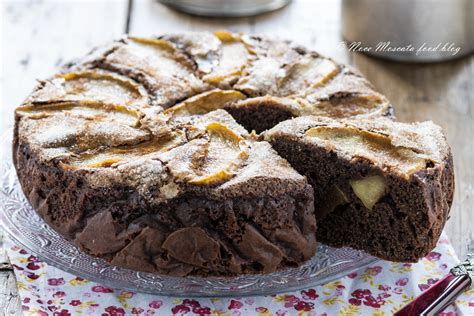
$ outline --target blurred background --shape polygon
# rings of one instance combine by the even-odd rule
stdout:
[[[416,6],[406,6],[404,12],[384,7],[384,15],[375,12],[369,3],[368,10],[350,11],[348,16],[340,14],[343,5],[363,4],[357,0],[295,0],[280,9],[255,16],[235,18],[198,17],[177,11],[155,0],[27,0],[3,0],[2,5],[2,51],[0,125],[0,132],[4,133],[9,130],[13,121],[13,110],[29,93],[35,84],[36,79],[49,77],[65,62],[88,52],[92,47],[117,38],[126,33],[142,36],[147,36],[171,32],[217,30],[263,34],[292,40],[333,58],[337,61],[354,65],[394,104],[398,119],[402,121],[432,120],[442,126],[453,148],[457,177],[457,188],[455,201],[446,230],[459,256],[465,255],[469,238],[473,237],[474,217],[473,206],[474,152],[472,137],[474,127],[474,56],[466,49],[453,60],[434,63],[402,63],[376,58],[350,50],[343,43],[342,29],[344,25],[346,35],[370,39],[369,32],[379,30],[376,26],[361,23],[368,21],[376,22],[381,27],[395,14],[401,15],[410,13],[417,18]],[[448,29],[449,25],[439,19],[439,25],[423,26],[428,37]],[[435,6],[440,3],[449,3],[452,7],[473,1],[426,0]],[[470,26],[459,16],[459,21],[450,22],[459,31],[466,31]],[[408,34],[406,29],[393,29],[391,34]],[[288,1],[278,1],[271,9],[284,5]],[[462,7],[457,14],[466,10]]]

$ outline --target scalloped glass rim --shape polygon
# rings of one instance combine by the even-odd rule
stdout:
[[[317,253],[313,258],[300,267],[287,269],[269,274],[253,275],[243,275],[235,277],[177,277],[139,272],[114,266],[101,259],[90,256],[62,237],[41,219],[25,198],[18,180],[11,158],[11,151],[12,131],[3,135],[1,140],[0,167],[0,223],[10,238],[16,243],[45,262],[62,270],[81,277],[110,287],[145,293],[179,296],[229,296],[266,295],[297,290],[327,283],[375,263],[379,260],[364,253],[350,248],[334,248],[318,243]]]

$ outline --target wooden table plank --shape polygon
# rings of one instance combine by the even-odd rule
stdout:
[[[15,277],[11,266],[9,261],[7,257],[6,251],[2,243],[3,239],[2,232],[0,229],[0,312],[2,312],[6,315],[21,315],[20,304],[20,300],[17,289]]]
[[[4,271],[0,271],[0,315],[12,315],[16,316],[18,315],[22,315],[21,308],[21,304],[16,285],[16,281],[13,272]]]
[[[1,80],[2,90],[2,103],[0,107],[0,135],[9,129],[13,122],[13,109],[27,96],[34,86],[37,78],[43,79],[52,75],[60,64],[85,54],[94,46],[119,37],[125,30],[128,8],[128,0],[73,1],[51,0],[44,1],[32,0],[8,0],[0,2],[2,6],[2,33],[3,39],[2,43],[7,48],[3,50]],[[14,274],[6,260],[4,252],[0,249],[0,315],[21,315],[20,301],[18,296]]]
[[[54,0],[43,1],[33,0],[8,0],[1,1],[2,7],[3,29],[2,33],[4,45],[9,48],[3,50],[2,64],[3,68],[1,81],[3,93],[2,104],[0,108],[0,133],[12,124],[13,110],[31,91],[37,79],[43,79],[51,76],[62,63],[85,54],[94,46],[118,37],[125,31],[128,4],[127,0],[70,1]]]
[[[4,247],[4,241],[3,243],[4,238],[2,230],[0,228],[0,271],[11,270],[12,268],[7,256],[6,250]]]

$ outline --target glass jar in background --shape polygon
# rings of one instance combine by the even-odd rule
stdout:
[[[349,50],[363,52],[367,54],[399,61],[412,62],[431,62],[451,59],[474,53],[474,0],[342,0],[341,14],[342,26],[342,34],[346,41]]]
[[[292,0],[158,0],[163,4],[184,12],[196,15],[215,17],[240,17],[257,15],[279,9],[287,5]]]

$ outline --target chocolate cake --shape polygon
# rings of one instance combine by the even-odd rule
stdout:
[[[283,122],[266,132],[264,138],[300,173],[306,175],[314,190],[316,205],[315,213],[318,224],[317,240],[336,247],[347,246],[364,250],[383,259],[406,262],[416,261],[434,247],[440,235],[453,199],[454,181],[452,155],[440,128],[431,122],[407,124],[388,120],[349,119],[341,120],[311,116],[306,116]]]
[[[389,260],[415,261],[432,249],[445,222],[452,199],[453,183],[451,154],[439,129],[431,123],[405,124],[394,122],[391,103],[356,71],[289,42],[222,32],[165,35],[155,38],[126,37],[96,49],[83,58],[67,64],[59,74],[40,82],[29,97],[16,109],[13,160],[25,195],[41,217],[54,229],[88,253],[120,266],[140,271],[174,275],[232,275],[248,273],[265,273],[301,265],[315,254],[317,238],[330,245],[355,247]],[[350,139],[358,145],[372,155],[360,156]]]

